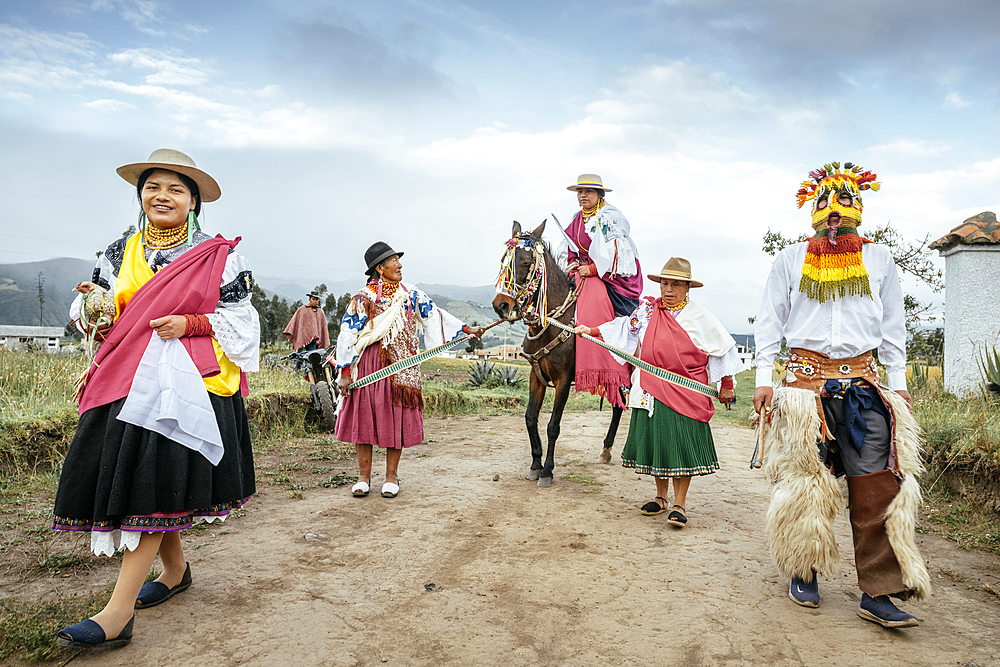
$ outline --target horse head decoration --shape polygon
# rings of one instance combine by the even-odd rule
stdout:
[[[548,326],[551,318],[568,325],[572,325],[579,288],[575,288],[566,274],[557,264],[542,238],[545,227],[545,220],[531,232],[522,232],[521,225],[514,221],[496,284],[497,294],[492,303],[498,316],[510,322],[522,320],[530,327],[523,343],[523,356],[531,363],[532,371],[529,377],[529,402],[524,415],[532,453],[532,464],[527,477],[543,487],[552,485],[555,443],[560,431],[560,421],[575,375],[575,338],[571,333]],[[553,386],[555,390],[552,412],[547,428],[548,445],[544,465],[541,460],[541,443],[538,431],[538,416],[548,386]],[[601,462],[610,462],[611,450],[622,412],[621,408],[614,408],[611,426],[604,441]],[[560,304],[551,311],[550,304]]]
[[[496,282],[497,297],[493,301],[494,310],[507,321],[522,319],[529,324],[535,323],[546,324],[548,303],[548,275],[550,268],[561,273],[552,261],[542,238],[545,221],[532,232],[522,232],[519,222],[514,221],[511,238],[506,242],[507,250],[501,260],[501,269]]]

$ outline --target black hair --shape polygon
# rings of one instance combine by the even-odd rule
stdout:
[[[137,197],[139,201],[141,210],[142,202],[142,191],[145,184],[151,174],[156,170],[170,171],[178,176],[184,185],[189,189],[196,201],[194,211],[196,216],[200,215],[201,209],[201,202],[200,191],[196,182],[189,177],[182,173],[164,168],[157,167],[147,169],[140,174],[136,186]]]
[[[605,198],[605,193],[604,189],[600,188],[594,188],[594,189],[599,196],[601,198]]]

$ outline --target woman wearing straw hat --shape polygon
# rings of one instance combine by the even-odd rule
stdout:
[[[468,325],[436,306],[430,297],[412,285],[402,282],[402,252],[397,252],[385,242],[377,241],[365,253],[367,284],[353,296],[346,309],[337,342],[336,358],[343,403],[337,418],[336,435],[338,440],[355,444],[359,468],[359,480],[352,488],[353,496],[365,498],[370,492],[373,445],[386,450],[386,473],[381,495],[389,499],[399,494],[398,464],[403,449],[423,442],[422,387],[419,365],[409,367],[366,386],[347,391],[351,383],[374,373],[387,366],[418,353],[417,322],[422,326],[427,347],[432,348],[454,340],[463,332],[482,336],[482,327]]]
[[[191,586],[191,571],[183,553],[179,531],[201,520],[223,520],[255,493],[253,458],[243,397],[247,372],[258,370],[260,321],[250,301],[254,283],[249,262],[233,250],[236,243],[202,233],[198,220],[202,203],[217,200],[222,194],[216,181],[182,152],[160,148],[145,161],[122,166],[116,171],[135,188],[141,209],[137,233],[114,241],[100,257],[92,279],[71,309],[71,316],[103,342],[82,382],[79,423],[64,462],[54,508],[54,530],[90,531],[93,552],[111,556],[118,548],[125,551],[112,598],[99,614],[58,632],[58,644],[79,648],[120,647],[131,641],[135,610],[159,605]],[[158,553],[164,570],[156,581],[142,585]],[[107,318],[89,319],[96,300],[106,307]]]
[[[576,306],[576,322],[583,324],[595,324],[630,314],[638,305],[642,289],[641,270],[635,245],[630,236],[629,222],[619,210],[605,201],[605,194],[611,191],[597,174],[581,174],[577,182],[566,189],[576,192],[580,208],[565,232],[576,247],[569,250],[568,261],[570,274],[577,273],[584,282]],[[589,341],[579,338],[576,342],[576,361],[574,382],[577,391],[585,391],[604,397],[615,407],[625,408],[624,399],[619,389],[629,384],[628,372],[608,351]]]
[[[578,326],[575,331],[601,337],[609,344],[625,351],[637,350],[634,354],[652,365],[704,383],[721,381],[720,402],[727,405],[734,400],[733,375],[743,368],[732,337],[709,310],[688,300],[688,290],[704,286],[692,278],[690,263],[684,258],[671,258],[659,273],[646,276],[660,285],[661,299],[648,298],[628,317],[620,317],[597,328]],[[715,410],[709,397],[664,381],[646,372],[635,369],[628,405],[633,408],[628,438],[622,454],[623,466],[655,477],[656,498],[640,507],[643,515],[657,515],[669,511],[667,523],[682,528],[687,522],[686,497],[692,476],[710,474],[720,469],[709,424]],[[669,481],[673,478],[674,504],[668,506]]]

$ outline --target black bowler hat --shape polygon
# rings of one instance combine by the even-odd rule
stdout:
[[[394,255],[402,257],[404,253],[395,251],[386,243],[382,241],[378,241],[371,246],[365,253],[365,261],[367,266],[366,275],[373,277],[377,266],[382,262]]]

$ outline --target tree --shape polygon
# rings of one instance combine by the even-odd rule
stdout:
[[[919,359],[933,365],[938,365],[942,361],[944,346],[944,327],[939,327],[932,329],[919,329],[913,332],[907,343],[907,358],[915,360]]]
[[[899,270],[914,276],[937,292],[944,288],[943,271],[935,267],[931,258],[933,250],[928,249],[929,235],[916,245],[905,240],[888,222],[884,227],[876,229],[867,236],[871,241],[882,244],[888,248]],[[907,332],[911,336],[920,324],[935,320],[934,316],[925,315],[932,305],[920,302],[907,293],[904,297],[904,303]],[[763,236],[762,249],[772,257],[787,246],[809,239],[805,233],[794,239],[768,229]],[[752,317],[747,320],[752,324],[756,319]]]
[[[341,322],[352,296],[351,294],[346,293],[339,297],[331,293],[327,295],[324,305],[324,313],[326,313],[328,320],[328,330],[331,342],[335,342],[339,335]]]
[[[264,347],[281,343],[284,339],[282,332],[290,319],[292,311],[286,300],[275,295],[268,299],[264,290],[259,285],[255,285],[251,299],[252,304],[259,314],[261,330],[261,341]],[[296,302],[295,309],[302,302]]]

